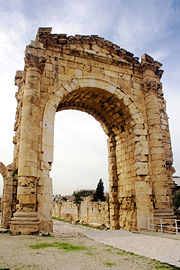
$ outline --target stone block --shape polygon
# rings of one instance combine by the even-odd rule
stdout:
[[[148,175],[148,163],[146,162],[137,162],[136,161],[135,166],[137,169],[137,174],[140,175]]]
[[[36,204],[36,194],[18,194],[17,198],[18,198],[19,203],[25,205],[29,205]]]
[[[54,78],[54,73],[51,71],[46,71],[45,74],[46,77],[49,78]]]
[[[50,71],[52,71],[52,64],[50,64],[46,63],[45,66],[45,70]]]
[[[42,77],[41,79],[41,83],[45,85],[49,85],[49,78],[45,77]]]
[[[164,148],[163,147],[159,147],[153,146],[151,149],[151,154],[164,154]]]

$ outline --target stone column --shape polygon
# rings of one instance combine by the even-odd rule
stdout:
[[[165,217],[168,211],[172,210],[172,191],[168,185],[168,177],[166,167],[166,161],[165,146],[163,140],[163,128],[162,117],[163,101],[162,86],[160,82],[160,79],[162,75],[162,70],[160,70],[161,64],[153,60],[154,59],[147,55],[143,55],[142,60],[142,64],[144,71],[144,81],[145,101],[147,117],[148,133],[148,139],[150,155],[149,156],[149,162],[150,176],[152,183],[153,192],[154,200],[154,205],[155,213],[159,212],[162,215],[163,212]]]
[[[1,226],[4,228],[8,228],[9,224],[9,221],[11,217],[11,202],[12,181],[9,181],[9,179],[7,179],[7,175],[8,173],[7,168],[1,161],[0,163],[0,172],[3,178],[3,195],[1,199]]]
[[[109,196],[110,210],[110,225],[111,229],[119,229],[119,209],[118,190],[118,182],[116,158],[116,143],[114,138],[109,138],[108,141],[108,150],[109,168],[109,190],[110,198]]]
[[[22,117],[21,121],[20,142],[20,146],[18,164],[18,176],[17,199],[18,203],[16,207],[16,212],[13,217],[11,221],[10,230],[14,233],[18,233],[29,234],[38,231],[38,227],[39,223],[37,213],[37,194],[38,170],[38,150],[40,126],[39,112],[40,96],[40,73],[42,65],[42,61],[37,57],[26,53],[25,61],[26,65],[25,67],[26,73],[23,97]]]
[[[16,112],[14,128],[15,134],[13,138],[14,148],[13,161],[15,164],[17,170],[18,166],[19,150],[19,148],[20,126],[22,115],[22,105],[24,81],[24,71],[17,71],[15,77],[15,84],[18,88],[18,90],[15,95],[17,102]]]

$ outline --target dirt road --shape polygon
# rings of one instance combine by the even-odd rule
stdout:
[[[110,268],[114,270],[125,269],[137,270],[160,269],[180,269],[175,267],[141,256],[115,248],[111,246],[100,243],[86,237],[91,234],[91,236],[100,233],[97,229],[85,228],[81,226],[73,225],[58,221],[54,221],[54,232],[52,236],[13,236],[9,234],[0,234],[0,269],[10,269],[14,270],[27,269],[62,270],[95,270],[108,269]]]

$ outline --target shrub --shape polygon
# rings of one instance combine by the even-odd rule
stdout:
[[[174,196],[174,205],[176,208],[177,210],[180,206],[180,191],[177,191]]]

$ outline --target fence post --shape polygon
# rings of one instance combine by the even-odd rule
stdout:
[[[150,230],[150,217],[148,217],[148,230]]]
[[[162,233],[163,232],[162,219],[160,219],[161,232]]]
[[[178,233],[178,231],[177,220],[175,220],[176,233],[177,235]]]

